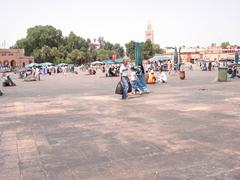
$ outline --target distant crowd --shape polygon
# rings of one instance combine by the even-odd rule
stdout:
[[[31,67],[22,68],[17,70],[10,67],[0,66],[0,71],[3,72],[1,78],[3,86],[15,86],[16,84],[12,81],[11,77],[6,73],[12,71],[15,73],[19,73],[19,77],[27,81],[41,81],[41,76],[48,75],[52,75],[61,73],[65,75],[69,72],[73,73],[78,74],[78,70],[85,72],[90,75],[95,75],[100,72],[106,77],[121,77],[120,86],[123,88],[120,90],[122,97],[122,99],[126,99],[128,97],[128,93],[137,94],[149,93],[147,84],[164,83],[168,83],[168,75],[176,75],[180,72],[184,72],[186,69],[193,70],[192,63],[178,65],[177,67],[173,65],[172,61],[152,61],[154,62],[146,61],[145,63],[137,65],[134,64],[125,59],[122,64],[111,64],[99,65],[83,64],[80,66],[76,67],[73,65],[64,64],[58,65],[52,65],[44,66],[34,65]],[[218,67],[224,66],[224,62],[206,62],[202,61],[197,63],[202,71],[210,71],[214,70]],[[231,69],[232,73],[232,77],[236,77],[238,73],[236,66]]]

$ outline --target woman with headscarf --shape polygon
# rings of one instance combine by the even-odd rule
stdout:
[[[146,81],[145,72],[142,64],[139,64],[137,68],[136,68],[139,73],[138,75],[139,81],[138,85],[140,90],[142,90],[144,94],[145,93],[149,93],[149,92]]]

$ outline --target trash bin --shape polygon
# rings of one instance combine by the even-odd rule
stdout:
[[[219,67],[218,70],[218,81],[221,82],[226,82],[227,80],[227,76],[228,68],[226,67]]]

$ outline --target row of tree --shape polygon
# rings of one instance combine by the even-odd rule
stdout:
[[[117,58],[124,57],[124,48],[120,44],[116,43],[114,44],[105,40],[102,36],[92,42],[90,39],[85,39],[77,35],[72,32],[66,37],[63,36],[62,31],[52,26],[46,25],[48,26],[36,26],[28,29],[26,37],[22,39],[18,40],[12,48],[23,48],[25,51],[25,55],[29,56],[33,56],[37,63],[47,62],[60,63],[69,63],[80,64],[92,61],[99,60],[111,59],[113,54],[116,54]],[[159,46],[154,44],[150,41],[146,41],[141,43],[143,59],[147,59],[151,57],[156,53],[161,53],[161,50]],[[131,41],[126,44],[126,54],[133,60],[135,59],[134,55],[135,49],[135,41]]]
[[[148,59],[152,57],[156,54],[161,54],[163,51],[158,44],[154,44],[149,40],[145,41],[147,42],[141,42],[142,58],[144,59]],[[126,53],[130,59],[135,59],[135,48],[136,42],[134,41],[130,41],[129,43],[125,44],[126,49]]]

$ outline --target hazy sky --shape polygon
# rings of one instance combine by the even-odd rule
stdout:
[[[161,47],[186,45],[187,46],[207,46],[213,42],[218,43],[225,41],[229,41],[233,44],[240,44],[240,25],[239,21],[240,15],[240,0],[0,0],[1,4],[0,13],[1,20],[0,37],[0,49],[2,46],[2,42],[6,40],[6,47],[13,45],[15,41],[26,36],[26,32],[27,28],[37,25],[52,25],[57,28],[62,30],[64,36],[68,35],[71,30],[78,35],[83,37],[92,39],[103,35],[106,41],[117,42],[124,44],[131,40],[140,41],[144,41],[146,26],[149,19],[152,23],[156,43],[160,44]]]

